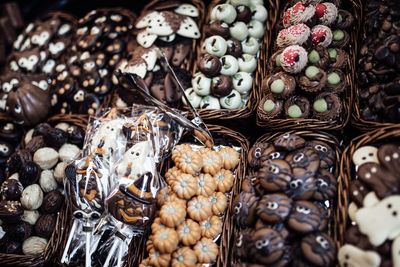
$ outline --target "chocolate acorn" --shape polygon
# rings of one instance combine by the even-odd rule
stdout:
[[[327,73],[327,77],[326,88],[330,90],[335,93],[340,93],[347,89],[347,81],[345,76],[343,72],[339,69],[332,69]]]
[[[214,77],[218,75],[221,69],[222,65],[220,59],[216,56],[215,56],[208,54],[204,54],[199,60],[197,65],[200,71],[205,75],[210,78]]]
[[[328,120],[332,120],[338,118],[342,111],[342,106],[340,98],[335,94],[334,93],[324,92],[326,93],[322,93],[316,97],[314,102],[313,105],[313,117],[317,119],[326,121]]]
[[[35,231],[37,236],[42,237],[47,239],[50,238],[56,226],[57,218],[57,216],[53,214],[44,214],[39,217],[35,225]]]
[[[283,102],[284,101],[275,99],[272,94],[267,94],[263,99],[258,107],[259,110],[262,110],[263,114],[269,119],[277,118],[278,117],[282,114],[283,108]]]
[[[337,68],[341,69],[345,67],[347,64],[348,57],[347,53],[343,50],[338,48],[328,48],[327,50],[329,55],[329,59],[330,67],[333,68]]]
[[[211,88],[211,94],[216,97],[224,97],[230,94],[232,91],[233,86],[232,79],[230,76],[224,75],[219,75],[219,76],[212,79]]]
[[[23,188],[22,184],[17,180],[15,179],[7,179],[7,180],[3,182],[0,188],[0,194],[2,198],[2,200],[19,200],[22,194]]]
[[[226,23],[219,21],[215,21],[205,26],[205,33],[207,37],[211,36],[218,35],[226,39],[230,37],[229,31],[229,27]]]
[[[299,78],[298,83],[299,83],[299,87],[306,92],[311,93],[315,93],[321,90],[325,85],[327,80],[327,76],[325,72],[321,69],[315,66],[308,66],[305,70],[303,75]]]
[[[266,80],[265,85],[263,84],[265,87],[266,91],[270,93],[275,97],[279,99],[285,99],[292,95],[296,87],[296,82],[293,76],[290,75],[284,72],[279,72],[274,74]]]
[[[307,98],[298,96],[294,96],[289,99],[286,102],[284,106],[286,119],[287,118],[306,118],[309,116],[310,110],[310,104]]]
[[[25,82],[16,90],[9,93],[7,100],[8,111],[15,121],[27,125],[33,125],[38,123],[46,118],[50,109],[50,102],[49,95],[48,91],[43,90],[29,83]]]
[[[332,41],[331,45],[332,47],[343,48],[347,46],[349,42],[350,38],[349,34],[346,31],[338,29],[332,32]]]
[[[308,62],[320,68],[320,69],[324,69],[328,66],[330,58],[330,54],[328,54],[328,50],[324,47],[320,45],[315,46],[312,50],[308,51]]]

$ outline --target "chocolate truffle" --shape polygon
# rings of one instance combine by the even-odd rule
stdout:
[[[56,226],[57,218],[57,216],[53,214],[44,214],[39,217],[35,225],[35,231],[37,236],[42,237],[47,239],[50,238]]]
[[[312,50],[308,51],[308,62],[315,66],[320,68],[321,69],[326,69],[327,65],[328,66],[330,58],[330,54],[328,54],[329,48],[327,49],[324,47],[320,45],[316,45]]]
[[[17,180],[15,179],[9,179],[5,181],[4,181],[0,189],[0,194],[3,200],[19,200],[22,194],[23,188],[22,184]]]
[[[266,96],[265,96],[258,106],[258,109],[262,111],[265,116],[270,119],[276,118],[280,116],[283,110],[283,101],[279,100],[275,100],[275,98],[270,94]]]
[[[54,213],[60,211],[62,206],[64,202],[64,197],[61,193],[61,192],[57,190],[53,190],[46,194],[43,200],[43,202],[41,206],[42,211],[45,213]]]
[[[327,80],[327,76],[325,72],[321,69],[315,66],[309,66],[304,70],[304,75],[300,76],[300,77],[298,81],[300,88],[306,92],[311,93],[316,93],[320,91],[325,85]]]
[[[284,72],[279,72],[272,75],[272,76],[267,79],[265,85],[267,92],[272,93],[273,96],[279,99],[286,99],[291,95],[292,95],[296,87],[296,82],[293,76],[289,75]]]
[[[284,106],[286,119],[287,118],[306,118],[309,116],[310,110],[310,104],[307,98],[298,96],[293,96],[286,101]]]
[[[316,97],[314,102],[313,105],[313,117],[320,120],[324,120],[326,121],[335,119],[339,117],[342,111],[342,106],[340,98],[335,94],[327,92],[326,93],[322,93]]]
[[[216,97],[223,97],[228,96],[232,91],[233,87],[232,78],[229,76],[225,75],[221,75],[212,79],[211,88],[211,94]]]
[[[198,66],[199,70],[205,75],[210,78],[214,77],[218,75],[220,71],[222,66],[221,62],[217,56],[214,56],[209,54],[205,54],[199,59]]]

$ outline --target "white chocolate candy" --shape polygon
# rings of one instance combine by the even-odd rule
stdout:
[[[400,236],[393,241],[391,251],[392,249],[392,258],[393,266],[397,267],[400,266]]]
[[[253,37],[249,37],[247,38],[241,42],[242,46],[242,49],[243,53],[248,54],[256,55],[258,52],[260,44],[259,44],[258,40]]]
[[[50,169],[56,165],[57,164],[59,155],[57,151],[52,148],[48,147],[38,149],[34,154],[33,157],[33,161],[39,165],[43,170]]]
[[[103,123],[95,133],[92,138],[91,147],[90,146],[91,153],[95,154],[97,148],[101,146],[102,150],[106,153],[102,156],[108,157],[113,155],[113,153],[117,151],[118,145],[118,140],[122,135],[122,127],[124,123],[124,119],[114,119]]]
[[[246,39],[249,34],[249,31],[247,26],[244,22],[240,21],[236,22],[229,28],[230,36],[240,41]]]
[[[57,182],[54,177],[53,171],[49,170],[46,170],[42,171],[40,176],[39,183],[43,191],[47,193],[58,188],[58,186]]]
[[[150,50],[141,56],[141,58],[145,61],[147,66],[147,70],[149,71],[153,70],[155,65],[157,61],[157,51],[156,49],[152,49]]]
[[[151,21],[153,17],[157,16],[160,13],[156,11],[154,11],[149,13],[143,17],[136,23],[135,27],[139,29],[147,27]]]
[[[355,221],[355,216],[358,210],[358,209],[357,205],[353,202],[351,202],[348,207],[348,212],[349,218],[353,221]]]
[[[61,161],[65,161],[68,162],[73,160],[77,158],[80,152],[80,148],[73,144],[65,144],[60,148],[59,153],[59,158]]]
[[[221,57],[226,54],[227,48],[227,43],[223,37],[215,35],[210,37],[205,40],[205,48],[206,52],[212,55],[219,56],[217,57]]]
[[[56,166],[54,172],[54,177],[58,184],[59,183],[63,183],[63,180],[65,176],[64,170],[65,172],[65,166],[66,168],[67,164],[66,162],[59,162]]]
[[[257,61],[255,56],[253,55],[247,54],[243,54],[238,60],[239,68],[241,72],[253,73],[256,69],[257,65]]]
[[[379,203],[379,199],[374,191],[372,191],[365,195],[365,196],[363,200],[363,207],[371,207]]]
[[[31,139],[32,141],[32,137],[34,130],[33,128],[29,130],[25,135],[24,142],[26,146],[30,141]]]
[[[67,130],[70,126],[68,123],[63,122],[59,123],[54,127],[60,129],[66,132]]]
[[[222,57],[221,56],[222,67],[220,71],[221,74],[231,76],[237,73],[239,69],[239,65],[238,60],[234,57],[230,55],[226,55]]]
[[[378,156],[377,157],[378,151],[379,150],[375,147],[371,146],[364,146],[359,148],[353,153],[352,160],[354,165],[358,166],[363,164],[369,162],[379,163]]]
[[[31,210],[33,211],[28,210],[24,210],[24,212],[22,216],[22,221],[24,221],[30,224],[31,225],[35,225],[35,224],[38,219],[40,215],[38,211],[36,210]]]
[[[235,90],[231,90],[233,91],[227,96],[220,98],[220,106],[226,109],[237,109],[241,107],[242,105],[242,101],[241,96],[239,92]]]
[[[173,34],[174,32],[171,26],[166,19],[163,13],[161,12],[159,13],[154,15],[150,20],[146,28],[147,32],[158,36],[167,36]]]
[[[200,32],[196,23],[192,18],[188,17],[186,17],[181,23],[177,33],[178,34],[184,37],[196,39],[200,38]]]
[[[139,175],[143,174],[147,172],[152,172],[153,165],[148,163],[147,159],[151,156],[150,152],[152,147],[150,141],[146,141],[142,142],[139,142],[134,145],[125,152],[123,156],[122,160],[118,165],[117,169],[117,173],[119,177],[128,177],[133,180],[138,179]]]
[[[158,36],[156,34],[152,34],[147,31],[148,30],[144,30],[137,34],[136,39],[139,44],[145,48],[147,48],[151,47],[156,40]]]
[[[19,181],[19,174],[17,173],[15,173],[11,175],[8,179],[14,179]]]
[[[341,267],[379,267],[381,260],[379,254],[374,251],[365,251],[358,248],[352,245],[346,244],[339,249],[338,256],[338,260]]]
[[[264,0],[249,0],[249,3],[252,8],[253,5],[253,7],[257,5],[264,5]]]
[[[189,101],[194,108],[198,108],[200,105],[201,100],[202,98],[198,95],[196,93],[193,89],[194,88],[189,88],[185,90],[185,94],[187,97]],[[185,106],[186,104],[187,106],[187,102],[185,98],[183,97],[182,96],[182,100]]]
[[[200,103],[200,108],[203,109],[220,109],[220,103],[218,99],[218,98],[209,95],[204,97],[203,97]]]
[[[264,22],[268,17],[268,12],[264,5],[260,4],[256,4],[256,5],[250,7],[251,10],[253,15],[252,14],[252,19],[255,20],[259,20],[257,21]]]
[[[249,36],[253,37],[257,39],[261,39],[263,37],[264,33],[264,27],[263,23],[257,20],[253,20],[249,22],[248,27],[248,32]]]
[[[251,75],[249,73],[245,72],[237,72],[233,77],[233,86],[235,90],[242,94],[245,94],[252,89],[253,79]]]
[[[31,236],[23,242],[22,246],[22,250],[25,255],[37,256],[43,253],[47,245],[47,240],[43,238],[36,236]]]
[[[384,243],[388,239],[392,239],[396,238],[399,233],[400,229],[400,195],[393,195],[385,198],[379,202],[375,205],[370,207],[364,207],[359,209],[356,214],[356,222],[358,225],[360,232],[368,236],[370,243],[375,246],[379,246]]]
[[[20,200],[22,205],[25,209],[31,210],[35,210],[39,208],[42,204],[43,200],[43,192],[38,184],[32,184],[27,187],[23,190],[22,195]]]
[[[235,7],[229,4],[220,4],[213,8],[216,10],[215,13],[215,19],[221,21],[225,22],[228,24],[230,24],[234,22],[236,18],[237,14]]]
[[[237,6],[243,5],[244,6],[249,6],[249,2],[250,4],[249,0],[229,0],[229,2],[227,2],[236,7]]]
[[[145,62],[141,63],[140,63],[133,65],[128,64],[130,63],[120,65],[119,71],[120,70],[124,73],[132,73],[136,74],[143,79],[146,75],[147,71],[147,66]]]
[[[211,79],[207,77],[203,74],[199,72],[195,74],[193,79],[192,80],[192,87],[196,94],[200,96],[206,96],[210,94],[211,92]]]
[[[184,3],[185,4],[182,4],[174,10],[175,13],[187,16],[193,17],[197,17],[199,16],[199,12],[197,8],[194,6],[193,5]]]

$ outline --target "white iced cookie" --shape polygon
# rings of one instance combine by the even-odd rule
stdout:
[[[232,79],[234,89],[236,90],[241,94],[245,94],[252,89],[253,79],[251,75],[249,73],[245,72],[237,72],[233,77],[233,81]]]
[[[223,37],[215,35],[210,37],[205,40],[205,51],[210,54],[213,55],[220,57],[221,57],[226,54],[227,48],[227,43]]]
[[[203,74],[199,72],[195,74],[193,79],[192,80],[192,87],[196,94],[200,96],[205,96],[210,94],[211,92],[211,79],[207,77]]]
[[[230,4],[221,4],[214,7],[215,11],[214,16],[215,14],[215,19],[221,21],[225,22],[228,24],[230,24],[234,22],[236,18],[237,14],[236,10],[234,6]]]
[[[80,152],[80,148],[73,144],[64,144],[59,150],[59,159],[62,161],[68,162],[73,160],[77,158]]]
[[[90,149],[92,154],[95,154],[96,150],[101,149],[106,157],[112,156],[118,147],[118,140],[122,133],[122,128],[124,121],[123,119],[115,119],[102,123],[101,125],[95,133],[92,138]]]
[[[43,192],[38,184],[33,184],[28,186],[23,190],[20,201],[23,207],[28,210],[35,210],[39,208],[42,204],[43,200]]]
[[[365,251],[358,248],[352,245],[346,244],[339,249],[338,256],[338,260],[341,267],[379,267],[381,260],[379,254],[373,251]]]
[[[254,55],[258,53],[259,48],[260,44],[257,39],[256,39],[253,37],[249,37],[247,38],[241,42],[242,46],[242,49],[243,53],[247,54],[251,54]]]
[[[248,30],[248,27],[244,22],[240,21],[236,22],[229,28],[230,36],[240,41],[246,39],[249,34],[250,28]]]
[[[44,192],[49,192],[58,188],[58,186],[57,182],[54,177],[53,171],[49,170],[44,170],[43,172],[42,170],[39,180],[39,184]]]
[[[253,73],[256,69],[257,65],[257,61],[255,56],[253,55],[247,54],[243,54],[238,60],[239,68],[241,72]]]
[[[242,105],[242,101],[241,96],[239,92],[235,90],[231,90],[233,91],[227,96],[220,98],[220,106],[226,109],[237,109],[241,107]]]
[[[44,147],[39,149],[35,152],[33,157],[33,161],[40,166],[42,170],[50,169],[56,165],[57,164],[59,155],[57,151],[52,148],[48,147]]]
[[[377,157],[378,151],[379,150],[375,147],[371,146],[364,146],[359,148],[353,153],[352,160],[354,165],[358,166],[363,164],[369,162],[379,163],[378,156]]]
[[[239,64],[238,60],[234,57],[230,55],[226,55],[220,58],[222,65],[220,72],[221,74],[231,76],[237,73],[239,69]]]
[[[252,18],[253,20],[257,20],[261,22],[264,22],[268,17],[268,12],[264,5],[260,4],[257,4],[250,7],[250,8],[252,12]]]
[[[368,236],[370,243],[375,246],[378,246],[382,244],[388,239],[395,239],[400,232],[400,195],[393,195],[385,198],[373,206],[360,208],[357,212],[355,217],[357,225],[358,225],[360,232]]]
[[[186,17],[181,23],[179,28],[177,32],[176,33],[184,37],[196,39],[200,38],[200,32],[196,23],[192,18],[188,17]]]
[[[261,39],[263,37],[264,33],[264,27],[263,23],[257,20],[253,20],[249,22],[248,27],[248,32],[249,36],[253,37],[257,39]]]
[[[198,95],[196,93],[193,88],[189,88],[185,90],[185,94],[187,97],[189,101],[194,108],[198,108],[200,105],[200,103],[202,98]],[[185,98],[183,97],[182,96],[182,100],[185,106],[186,104],[187,106],[187,102]]]
[[[123,156],[122,160],[118,165],[117,169],[117,173],[119,177],[128,177],[132,179],[136,179],[140,175],[148,171],[152,172],[152,166],[148,166],[146,160],[150,156],[151,148],[151,141],[143,141],[145,142],[140,142],[134,145],[125,152]]]
[[[203,97],[200,103],[200,108],[203,109],[220,109],[220,103],[218,99],[218,98],[208,95]]]
[[[193,17],[197,17],[199,16],[199,12],[197,8],[194,6],[193,5],[184,3],[177,7],[174,11],[175,13],[187,16]]]

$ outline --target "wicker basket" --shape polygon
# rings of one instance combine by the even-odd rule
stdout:
[[[349,195],[350,182],[355,175],[354,167],[352,163],[352,156],[357,149],[363,146],[383,143],[393,141],[399,142],[400,138],[400,125],[391,125],[393,126],[383,127],[359,136],[351,141],[348,147],[344,151],[342,155],[340,167],[340,174],[338,192],[338,206],[337,211],[338,233],[338,237],[341,244],[344,244],[344,237],[348,224],[348,207],[350,202]]]
[[[276,0],[268,0],[267,3],[268,16],[265,33],[262,43],[257,64],[258,67],[254,75],[253,86],[245,108],[233,110],[223,109],[214,110],[206,109],[199,109],[198,112],[202,119],[207,120],[230,120],[250,117],[255,110],[261,97],[261,83],[266,71],[263,63],[267,60],[270,47],[270,43],[272,34],[272,30],[274,27],[278,17],[279,5],[280,1]],[[210,15],[213,8],[217,5],[223,2],[227,2],[224,0],[213,0],[208,7],[208,15],[205,21],[210,21]],[[201,45],[198,45],[196,51],[196,58],[199,58],[201,54]],[[202,39],[200,43],[202,44],[206,38],[204,28],[203,30]],[[193,74],[196,73],[197,66],[194,66],[193,70]]]
[[[233,187],[229,201],[229,207],[232,206],[232,202],[235,195],[239,192],[242,179],[246,171],[246,163],[247,165],[246,157],[249,147],[249,143],[243,135],[228,128],[222,126],[212,125],[207,125],[209,130],[214,138],[215,144],[222,145],[230,145],[240,147],[242,148],[240,153],[241,157],[236,174],[237,179]],[[233,228],[230,222],[231,212],[229,208],[225,212],[223,227],[221,237],[220,236],[219,256],[217,260],[217,266],[229,266],[229,259],[230,255],[229,251],[231,246]],[[129,257],[125,264],[130,267],[138,266],[141,260],[146,256],[145,243],[147,238],[131,242]],[[184,135],[182,142],[195,142],[194,138],[190,135]],[[170,159],[163,167],[164,173],[172,163]],[[142,249],[138,253],[138,248]],[[134,259],[139,255],[139,259]]]
[[[63,243],[66,239],[67,230],[70,223],[68,213],[68,201],[65,199],[63,208],[58,215],[56,226],[43,254],[36,256],[21,255],[11,254],[6,254],[0,253],[0,258],[1,266],[42,266],[47,263],[51,263],[55,261],[59,254]],[[86,129],[87,121],[84,116],[72,115],[57,115],[49,118],[48,122],[54,125],[60,122],[64,122]]]
[[[296,134],[300,136],[307,140],[312,140],[321,141],[331,146],[335,150],[336,156],[336,160],[334,172],[333,174],[338,177],[339,173],[339,161],[341,153],[340,145],[338,139],[332,135],[324,132],[304,131],[289,131],[284,133]],[[333,207],[329,210],[330,220],[328,227],[328,231],[333,239],[339,245],[338,239],[340,226],[338,219],[339,215],[339,207],[340,202],[333,202]],[[228,259],[232,259],[225,262],[231,264],[228,266],[233,266],[237,262],[237,258],[233,253],[234,242],[236,237],[237,231],[236,225],[232,219],[230,221],[230,247]],[[273,134],[268,133],[260,137],[255,143],[262,142],[273,142],[273,140],[285,132],[279,132]],[[344,183],[340,181],[341,177],[339,175],[338,181],[338,195],[340,198],[341,189],[339,186]],[[249,167],[247,173],[250,177],[254,174],[254,170]],[[236,193],[239,194],[241,190],[241,184],[238,184],[239,187]],[[231,215],[234,208],[231,204]]]
[[[257,111],[257,125],[261,127],[265,127],[266,130],[300,130],[304,129],[313,130],[336,130],[343,129],[349,120],[352,109],[354,95],[356,59],[357,43],[362,15],[362,5],[360,0],[344,0],[342,3],[342,8],[348,10],[354,17],[353,28],[348,30],[350,37],[350,44],[347,50],[348,54],[349,54],[348,67],[345,71],[346,80],[349,85],[342,98],[344,98],[343,105],[343,110],[339,119],[330,121],[323,121],[315,119],[269,119],[263,111],[261,105],[258,106]],[[264,73],[264,77],[271,75],[271,68]],[[273,40],[275,40],[278,32],[276,32]],[[281,15],[285,9],[286,8],[282,8]],[[268,63],[264,63],[267,65],[266,68],[268,68]],[[264,102],[261,99],[260,103]],[[263,100],[265,96],[263,93]]]

